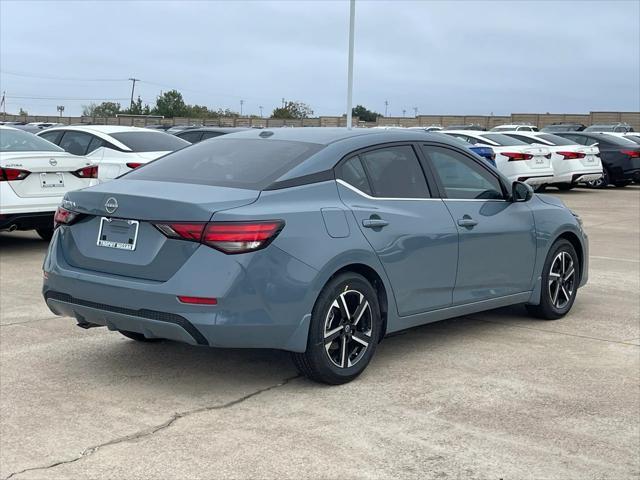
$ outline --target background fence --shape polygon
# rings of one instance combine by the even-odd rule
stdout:
[[[587,114],[515,113],[507,116],[449,115],[419,115],[415,117],[380,117],[377,122],[361,122],[354,117],[354,125],[373,127],[374,126],[447,126],[459,124],[476,124],[488,129],[501,124],[520,123],[530,123],[541,128],[552,123],[563,122],[581,123],[588,126],[597,123],[623,122],[631,125],[635,131],[640,131],[640,112],[591,112]],[[142,126],[155,124],[182,125],[200,124],[211,126],[266,127],[299,126],[330,127],[346,126],[346,117],[330,116],[302,119],[280,119],[245,117],[223,117],[216,119],[207,119],[178,117],[165,119],[132,117],[99,117],[33,116],[6,115],[0,114],[0,118],[6,121],[47,122],[58,122],[68,124],[92,123],[97,124]]]

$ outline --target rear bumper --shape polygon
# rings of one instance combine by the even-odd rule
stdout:
[[[601,178],[603,174],[602,170],[588,170],[581,172],[570,172],[553,177],[552,183],[567,183],[572,184],[579,183],[583,183]]]
[[[272,245],[268,249],[244,255],[227,256],[204,246],[200,247],[168,281],[161,282],[108,274],[76,268],[68,264],[60,247],[60,231],[55,231],[44,265],[43,295],[50,310],[57,315],[73,317],[81,324],[90,324],[141,333],[150,338],[164,338],[196,345],[237,348],[269,348],[303,352],[306,348],[310,313],[317,294],[313,286],[318,272]],[[177,295],[188,295],[218,298],[218,305],[191,305],[178,302]]]
[[[513,179],[519,181],[524,182],[530,185],[535,185],[548,184],[552,182],[553,176],[549,175],[523,175]]]
[[[50,211],[51,212],[33,212],[14,214],[0,214],[0,231],[12,229],[23,230],[28,230],[44,228],[49,228],[53,226],[53,220],[54,212]]]

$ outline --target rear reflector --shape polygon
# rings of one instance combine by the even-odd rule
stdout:
[[[31,172],[24,170],[17,169],[11,168],[0,168],[0,181],[11,181],[22,180],[28,176]]]
[[[130,162],[126,164],[128,168],[135,169],[144,164],[142,163],[134,162]]]
[[[73,223],[77,218],[79,214],[66,209],[62,207],[58,207],[54,216],[54,228],[60,227],[58,226],[63,225],[69,225]]]
[[[508,157],[508,161],[520,161],[529,160],[533,158],[533,154],[528,154],[517,152],[502,152],[501,154],[507,157]]]
[[[204,297],[182,296],[177,296],[178,300],[182,303],[188,304],[205,305],[217,305],[217,299],[215,298]]]
[[[98,178],[98,166],[89,166],[82,168],[74,172],[72,172],[76,177],[83,178]]]
[[[154,225],[164,234],[170,238],[194,241],[204,244],[228,254],[246,253],[264,248],[277,236],[284,226],[284,222],[280,220],[270,220],[266,221],[234,222],[190,223],[160,223]]]
[[[567,160],[584,158],[587,154],[580,152],[560,151],[559,150],[558,154],[564,156],[563,160]]]
[[[622,153],[629,156],[631,158],[640,158],[640,151],[630,150],[622,150],[621,153]]]

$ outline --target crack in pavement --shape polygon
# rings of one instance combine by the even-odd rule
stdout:
[[[23,321],[7,323],[4,323],[0,324],[0,327],[19,325],[27,324],[37,322],[62,318],[62,317],[57,316],[53,315],[55,316],[47,316],[49,317],[31,319]]]
[[[170,427],[179,419],[196,414],[210,411],[226,409],[244,402],[256,396],[281,387],[302,376],[300,374],[295,376],[286,378],[279,383],[260,389],[236,399],[220,405],[202,407],[182,412],[178,412],[172,415],[169,419],[162,423],[126,436],[118,437],[114,439],[85,449],[75,458],[57,461],[48,465],[28,468],[14,472],[3,478],[3,480],[8,480],[18,475],[28,472],[43,470],[47,470],[62,465],[74,463],[90,456],[97,452],[101,448],[126,442],[133,441],[150,436],[158,432],[166,429]]]

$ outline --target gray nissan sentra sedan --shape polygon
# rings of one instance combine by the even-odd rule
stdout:
[[[291,128],[237,133],[209,140],[167,155],[106,184],[68,193],[56,214],[56,229],[44,263],[43,297],[54,314],[74,317],[82,328],[105,326],[137,341],[172,340],[212,347],[274,348],[291,351],[298,370],[314,380],[334,384],[349,382],[365,369],[384,335],[421,324],[513,304],[526,304],[530,313],[545,319],[559,319],[571,309],[579,287],[587,282],[588,241],[579,218],[554,197],[534,194],[528,185],[516,182],[512,185],[479,157],[443,136],[413,131],[361,129]]]

